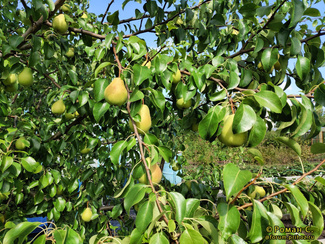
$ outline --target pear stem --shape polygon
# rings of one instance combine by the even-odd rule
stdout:
[[[130,101],[130,91],[127,84],[125,84],[127,91],[127,97],[128,95],[127,104],[127,109],[129,116],[130,120],[131,120],[134,131],[138,141],[140,151],[141,159],[143,163],[146,170],[147,177],[151,188],[153,193],[156,195],[156,202],[159,212],[161,213],[164,211],[163,210],[160,204],[160,201],[158,200],[159,196],[158,192],[155,190],[151,177],[149,168],[145,158],[143,147],[143,142],[141,136],[140,136],[136,125],[133,119],[132,119],[130,107],[131,102]],[[168,220],[166,216],[165,215],[162,216],[164,221],[168,226]]]
[[[116,48],[114,44],[113,47],[113,52],[115,57],[118,64],[119,72],[119,76],[118,77],[120,78],[122,70],[122,66],[119,60],[118,56],[116,52]]]

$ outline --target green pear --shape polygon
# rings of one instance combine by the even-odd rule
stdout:
[[[179,69],[177,69],[176,73],[172,75],[172,82],[173,84],[177,84],[181,79],[181,73]]]
[[[190,107],[191,107],[192,103],[192,102],[193,101],[189,100],[185,103],[183,98],[181,98],[176,101],[176,105],[178,109],[186,109]]]
[[[16,92],[18,89],[18,82],[15,82],[15,83],[11,85],[5,86],[5,91],[10,92]]]
[[[53,22],[53,27],[55,30],[61,34],[64,34],[68,29],[68,25],[65,19],[65,18],[64,14],[59,14],[58,16],[54,17]]]
[[[28,87],[32,85],[33,83],[33,77],[32,70],[30,68],[26,67],[25,67],[22,72],[18,75],[18,80],[19,84],[24,85],[22,86]]]
[[[73,113],[65,113],[65,118],[68,120],[70,120],[76,117],[75,116]]]
[[[88,154],[91,150],[92,149],[86,147],[84,148],[79,152],[82,154]]]
[[[69,13],[71,10],[70,6],[68,4],[64,4],[61,8],[61,10],[65,13]]]
[[[69,58],[75,57],[74,56],[74,48],[70,47],[66,53],[64,54]]]
[[[63,114],[65,110],[65,106],[63,100],[61,99],[57,101],[52,105],[51,110],[53,114]]]
[[[17,141],[16,139],[15,145],[16,149],[20,150],[24,150],[26,147],[27,146],[24,142],[24,140],[27,140],[23,137],[20,137]]]
[[[91,208],[87,207],[83,212],[81,215],[82,220],[86,222],[89,222],[91,220],[92,216],[92,212]]]
[[[241,146],[246,143],[248,135],[248,133],[246,132],[235,134],[233,133],[232,129],[234,117],[235,116],[233,113],[232,115],[228,115],[224,120],[224,125],[222,129],[222,131],[218,138],[219,138],[220,142],[221,142],[226,145],[234,147]]]
[[[112,82],[107,86],[104,92],[104,95],[105,99],[109,104],[114,105],[120,106],[124,104],[126,102],[127,98],[127,91],[124,82],[121,78],[114,78]]]
[[[141,119],[141,121],[139,122],[135,122],[139,133],[144,135],[144,134],[148,132],[151,127],[151,120],[150,111],[147,105],[143,104],[140,109],[138,113],[140,115]],[[129,125],[132,131],[134,131],[133,126],[131,120],[129,121]]]
[[[150,166],[151,160],[150,158],[146,158],[149,167],[151,172],[151,179],[153,183],[158,184],[159,184],[162,178],[162,172],[158,164],[157,163],[153,165]],[[148,178],[146,172],[139,178],[139,182],[144,184],[148,184]]]
[[[17,79],[17,75],[15,74],[10,74],[7,79],[3,80],[3,84],[6,86],[13,85],[15,82],[16,84]]]

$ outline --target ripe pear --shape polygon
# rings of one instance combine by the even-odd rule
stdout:
[[[141,117],[141,121],[139,122],[135,122],[139,133],[144,135],[144,134],[148,132],[151,127],[151,120],[150,111],[147,105],[143,104],[140,109],[138,113],[140,116]],[[132,131],[134,131],[133,128],[133,126],[131,120],[129,121],[129,125]]]
[[[74,48],[70,47],[66,53],[65,54],[68,58],[72,58],[74,55]]]
[[[81,17],[79,18],[87,19],[88,17],[86,13],[83,13]]]
[[[15,83],[11,85],[5,86],[5,91],[10,92],[16,92],[18,89],[18,82],[15,82]]]
[[[26,87],[28,87],[32,85],[33,83],[33,77],[32,70],[30,68],[26,67],[25,67],[22,72],[18,75],[18,82],[22,85]]]
[[[63,114],[65,110],[65,106],[63,100],[61,99],[57,101],[52,105],[51,110],[53,114]]]
[[[107,86],[104,92],[104,95],[105,99],[109,104],[114,105],[120,106],[124,104],[126,102],[127,98],[127,91],[125,87],[124,81],[120,78],[114,78],[112,82]]]
[[[65,19],[65,18],[64,14],[60,14],[54,18],[53,21],[53,27],[55,30],[61,34],[64,34],[68,29],[68,25]]]
[[[144,61],[141,66],[145,66],[144,65],[150,69],[151,67],[151,62],[150,61],[146,62],[148,61]]]
[[[179,69],[177,69],[176,73],[172,75],[172,82],[173,84],[177,84],[181,79],[181,73]]]
[[[151,179],[153,183],[158,184],[159,184],[162,178],[162,172],[160,168],[157,163],[150,167],[151,175]],[[146,173],[139,178],[139,182],[144,184],[148,184],[148,180],[147,175]]]
[[[264,197],[266,194],[266,193],[263,187],[257,186],[256,185],[255,190],[260,196],[260,197]]]
[[[91,208],[87,207],[83,212],[81,215],[83,221],[88,222],[91,220],[92,216],[92,212]]]
[[[10,74],[7,79],[3,80],[3,83],[5,86],[9,86],[14,84],[15,82],[16,84],[17,79],[17,75],[15,74]]]
[[[24,140],[27,140],[23,137],[20,137],[17,141],[16,139],[15,145],[16,149],[20,150],[24,150],[26,147],[27,146],[24,142]]]
[[[182,109],[186,109],[190,107],[191,107],[192,103],[192,102],[193,101],[189,100],[185,103],[183,98],[181,98],[177,100],[176,103],[177,108]]]
[[[224,121],[224,126],[223,126],[221,134],[219,136],[219,141],[228,146],[237,147],[242,145],[246,143],[248,135],[248,133],[246,132],[235,134],[233,133],[232,129],[234,117],[235,115],[234,114],[227,116]]]

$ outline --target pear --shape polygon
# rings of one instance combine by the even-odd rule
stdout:
[[[65,117],[67,120],[71,120],[71,119],[75,118],[75,115],[71,113],[65,113]]]
[[[63,114],[65,110],[65,106],[63,100],[61,99],[57,101],[52,105],[51,110],[53,114]]]
[[[81,154],[85,154],[89,153],[91,149],[86,147],[84,148],[80,151]]]
[[[151,67],[151,62],[150,61],[146,62],[148,61],[144,61],[141,66],[145,66],[144,65],[150,69]]]
[[[81,215],[82,220],[86,222],[89,222],[91,220],[92,216],[92,212],[91,208],[87,207],[83,212]]]
[[[183,21],[179,16],[176,21],[176,24],[181,25],[183,24]]]
[[[186,109],[190,107],[191,107],[192,103],[191,100],[189,100],[185,103],[183,98],[181,98],[177,100],[176,103],[177,108],[182,109]]]
[[[176,73],[172,75],[172,82],[173,84],[177,84],[181,79],[181,73],[179,69],[177,69]]]
[[[16,139],[15,145],[16,149],[20,150],[24,150],[26,147],[27,146],[24,142],[24,140],[27,140],[23,137],[20,137],[17,141]]]
[[[233,133],[232,129],[234,117],[236,115],[232,114],[227,116],[226,117],[224,121],[224,125],[222,129],[221,133],[218,138],[219,138],[220,142],[228,146],[236,147],[241,146],[246,143],[248,135],[248,133],[246,132],[235,134]]]
[[[151,179],[153,183],[158,184],[159,184],[162,178],[162,172],[160,168],[157,163],[151,166],[150,167],[151,175]],[[146,172],[139,178],[139,182],[144,184],[148,184],[148,180]],[[149,166],[151,162],[150,158],[145,159],[148,161],[149,161]]]
[[[69,58],[75,57],[74,56],[74,48],[70,47],[66,53],[64,54]]]
[[[65,18],[64,14],[60,14],[54,18],[53,21],[53,27],[55,30],[61,34],[64,34],[68,29],[68,25],[65,19]]]
[[[79,18],[87,19],[88,17],[86,13],[83,13],[81,17]]]
[[[5,86],[5,91],[10,92],[16,92],[18,89],[18,82],[15,82],[15,83],[11,85]]]
[[[22,85],[26,87],[28,87],[32,85],[33,83],[33,77],[32,70],[30,68],[26,67],[25,67],[22,72],[18,75],[18,82]]]
[[[17,75],[15,74],[10,74],[7,79],[3,80],[3,84],[6,86],[13,85],[15,82],[16,84],[17,79]]]
[[[61,10],[65,13],[69,13],[70,11],[71,10],[69,5],[68,4],[64,4],[61,8]]]
[[[125,87],[124,82],[121,78],[114,78],[112,82],[107,86],[104,92],[104,96],[106,101],[110,104],[112,105],[116,105],[120,106],[124,104],[126,102],[127,98],[127,91]]]
[[[141,121],[139,122],[135,122],[139,133],[144,135],[144,134],[148,132],[151,127],[151,120],[150,111],[147,105],[143,104],[140,109],[138,113],[140,116],[141,117]],[[133,128],[133,126],[131,120],[129,121],[129,125],[132,131],[134,131]]]

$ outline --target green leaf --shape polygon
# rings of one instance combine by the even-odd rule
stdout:
[[[284,202],[284,204],[289,212],[290,213],[291,221],[292,219],[292,224],[297,227],[304,227],[306,226],[301,219],[300,214],[300,212],[296,206],[291,203],[287,202]]]
[[[281,113],[282,109],[282,104],[280,99],[274,92],[266,90],[263,90],[253,95],[256,100],[260,105],[261,107],[265,107],[270,109],[273,112],[277,113]]]
[[[240,82],[240,78],[236,72],[232,71],[231,70],[229,77],[229,83],[227,87],[227,90],[229,90],[233,89],[238,86]]]
[[[199,244],[204,244],[208,243],[202,236],[198,231],[187,228],[181,235],[179,241],[180,244],[196,244],[201,243]]]
[[[236,165],[232,163],[229,163],[224,167],[223,172],[223,177],[224,185],[226,196],[227,201],[232,195],[236,194],[251,180],[252,176],[251,172],[247,170],[240,170]]]
[[[219,231],[220,230],[222,239],[226,241],[227,241],[230,236],[235,233],[236,233],[239,227],[240,223],[240,214],[237,208],[233,205],[232,205],[225,203],[219,203],[217,207],[218,213],[220,218],[218,226]]]
[[[155,234],[150,238],[149,243],[150,244],[168,244],[170,243],[166,237],[163,233],[164,232],[159,232]]]
[[[315,180],[319,182],[325,186],[325,179],[320,176],[316,176],[318,177],[315,177]]]
[[[96,121],[96,122],[100,122],[99,121],[105,114],[108,110],[110,106],[108,103],[104,102],[105,103],[98,102],[94,105],[93,110],[93,114]]]
[[[155,202],[147,201],[143,203],[140,206],[139,210],[138,210],[135,222],[136,227],[139,231],[140,233],[144,233],[144,231],[145,231],[152,220],[153,218],[153,211]]]
[[[257,116],[256,121],[251,130],[249,134],[249,136],[248,140],[249,144],[247,144],[251,147],[254,147],[261,143],[263,140],[265,136],[267,128],[265,123],[264,120]]]
[[[287,137],[278,137],[274,139],[282,143],[283,143],[289,147],[296,152],[298,156],[301,156],[301,148],[299,144],[295,141],[294,140]]]
[[[2,173],[13,164],[13,158],[8,156],[3,156],[2,162],[1,165],[1,169]]]
[[[257,160],[262,166],[265,162],[262,154],[258,149],[254,148],[252,148],[247,151],[247,152],[252,155],[253,155],[254,159]]]
[[[211,108],[210,108],[206,116],[200,121],[198,129],[200,136],[204,139],[210,139],[216,132],[217,131],[219,122],[222,120],[226,112],[227,111],[221,107],[223,106],[219,106],[217,105]]]
[[[78,73],[77,75],[76,71],[72,70],[69,70],[69,77],[73,84],[76,85],[78,81]]]
[[[35,244],[45,244],[46,242],[46,235],[41,235],[32,243]]]
[[[308,202],[310,211],[311,211],[312,215],[312,223],[313,221],[312,228],[313,232],[312,234],[317,240],[320,235],[321,235],[323,230],[324,230],[324,219],[322,215],[322,213],[318,207],[313,203],[312,202]]]
[[[300,56],[298,56],[297,62],[295,67],[296,69],[296,71],[300,79],[303,80],[305,79],[310,71],[310,60],[308,58]]]
[[[251,106],[242,103],[237,110],[234,117],[232,128],[234,134],[242,133],[247,131],[250,130],[255,123],[256,121],[256,116],[255,112]]]
[[[209,93],[209,99],[214,102],[219,101],[225,98],[227,94],[227,93],[226,89],[221,89],[223,90],[214,93],[210,95]]]
[[[255,243],[259,242],[265,237],[266,233],[266,228],[269,224],[268,222],[268,218],[266,214],[266,210],[263,204],[256,200],[253,200],[253,212],[251,226],[247,237],[250,239],[251,243]]]
[[[85,91],[83,91],[83,93],[82,91],[80,95],[80,92],[78,98],[79,102],[79,107],[81,107],[87,103],[89,99],[89,93]]]
[[[158,148],[159,154],[163,157],[166,162],[169,162],[171,157],[172,157],[172,151],[167,147],[163,146],[159,146]]]
[[[315,90],[314,95],[315,101],[320,105],[325,106],[325,84],[320,84],[318,88]]]
[[[278,228],[283,228],[285,227],[282,221],[274,214],[270,212],[267,212],[267,216],[269,220],[270,225],[272,228],[272,232],[269,233],[269,235],[276,236],[285,236],[286,234],[285,232],[279,233],[280,232],[276,231],[275,226],[280,227]],[[285,238],[284,240],[272,240],[271,239],[270,244],[285,244],[286,242]]]
[[[104,92],[106,88],[108,85],[108,80],[106,79],[97,79],[94,84],[94,92],[95,100],[98,101],[102,101],[100,100],[104,99]]]
[[[185,217],[190,218],[192,218],[193,217],[195,212],[198,208],[200,206],[200,202],[199,199],[191,198],[187,199],[186,200],[186,206]]]
[[[3,240],[3,244],[8,244],[17,243],[19,244],[26,243],[26,239],[29,234],[38,226],[42,223],[38,222],[23,222],[21,223],[20,223],[8,231],[5,236]],[[18,242],[15,242],[16,239],[18,239]]]
[[[293,185],[288,185],[288,184],[284,186],[293,194],[293,195],[297,203],[300,208],[301,212],[304,218],[305,217],[306,217],[309,207],[308,202],[304,195],[301,192],[297,186]]]
[[[146,192],[147,185],[141,184],[135,184],[128,192],[125,197],[124,202],[124,207],[127,213],[129,214],[130,210],[131,207],[136,204],[142,200]]]
[[[142,244],[142,240],[143,236],[136,227],[131,233],[130,238],[130,244]]]
[[[263,67],[263,68],[266,72],[270,72],[274,65],[278,60],[278,49],[274,48],[274,49],[267,48],[269,49],[265,49],[262,54],[261,60]]]
[[[65,208],[66,200],[64,198],[60,197],[59,196],[53,204],[55,207],[57,211],[62,212]]]
[[[183,195],[177,192],[170,192],[169,194],[170,202],[175,212],[175,220],[180,224],[181,224],[185,216],[186,212],[186,201]]]
[[[290,19],[290,23],[288,27],[288,28],[295,27],[300,20],[301,22],[301,19],[304,13],[305,8],[303,2],[299,0],[293,0],[293,2],[294,8],[293,6]]]
[[[43,169],[39,167],[43,167],[37,162],[36,162],[34,158],[30,157],[24,157],[26,158],[21,158],[21,162],[23,167],[29,172],[35,173],[35,174],[41,171]]]
[[[128,143],[127,141],[118,141],[120,142],[116,142],[112,148],[111,152],[110,153],[110,157],[113,164],[117,165],[119,162],[119,158],[123,150],[127,147]]]
[[[151,78],[151,73],[150,69],[146,66],[142,66],[138,64],[135,64],[133,67],[134,74],[133,76],[133,80],[136,86],[140,86],[144,80]]]
[[[294,56],[300,54],[301,50],[301,44],[300,40],[296,37],[292,37],[291,40],[290,55]]]
[[[314,8],[307,8],[304,13],[304,15],[310,16],[312,17],[316,17],[321,16],[320,11],[318,9]]]

